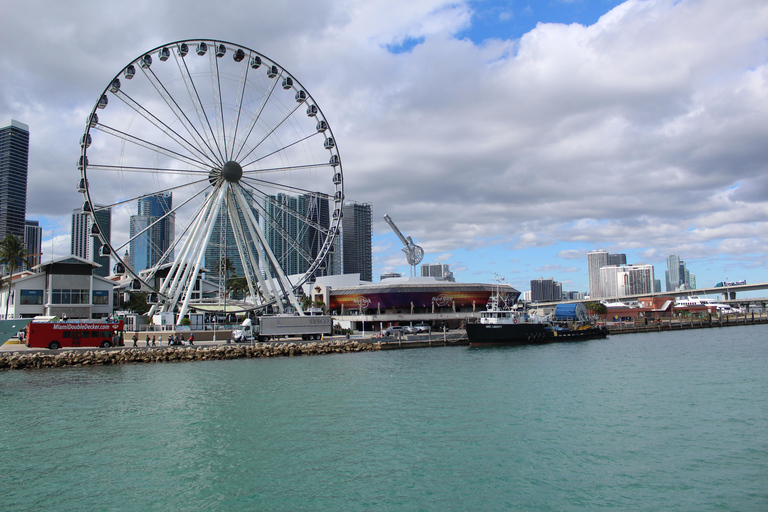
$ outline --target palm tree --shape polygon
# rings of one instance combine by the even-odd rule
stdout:
[[[6,301],[5,318],[7,318],[11,294],[13,285],[12,276],[15,270],[22,267],[22,265],[26,264],[31,266],[27,259],[26,249],[20,238],[9,233],[4,239],[0,241],[0,264],[6,265],[8,272],[8,280],[9,290]]]
[[[245,277],[233,277],[228,279],[226,284],[231,294],[233,299],[237,300],[244,296],[249,290],[247,281]]]
[[[227,278],[234,274],[235,274],[235,269],[233,264],[229,257],[222,257],[217,263],[215,268],[218,275],[226,277]]]

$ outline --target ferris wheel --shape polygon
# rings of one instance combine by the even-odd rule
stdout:
[[[341,161],[333,134],[316,101],[292,74],[264,55],[240,45],[214,40],[183,40],[156,47],[127,64],[106,86],[87,118],[78,165],[81,175],[78,190],[84,196],[83,211],[92,217],[92,235],[101,246],[100,255],[113,258],[118,268],[132,276],[131,289],[148,291],[148,302],[153,304],[150,314],[177,311],[182,319],[191,304],[201,300],[200,276],[213,262],[233,259],[247,285],[246,293],[256,308],[274,304],[280,312],[290,306],[302,312],[294,291],[323,269],[334,252],[334,239],[340,228],[344,193]]]

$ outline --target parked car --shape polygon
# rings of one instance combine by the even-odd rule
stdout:
[[[416,333],[427,333],[431,332],[431,326],[426,324],[418,324],[412,327],[414,328]]]
[[[416,328],[412,326],[404,326],[403,328],[403,332],[406,334],[415,334],[418,332]]]
[[[396,336],[400,334],[407,334],[405,327],[401,326],[389,326],[381,331],[381,336]]]

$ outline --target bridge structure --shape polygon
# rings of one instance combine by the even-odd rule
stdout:
[[[608,297],[592,299],[585,299],[554,302],[538,302],[534,304],[539,307],[555,306],[564,303],[585,303],[597,301],[604,301],[629,302],[636,301],[641,298],[656,297],[681,297],[715,295],[721,295],[722,299],[718,302],[735,306],[747,306],[751,304],[755,304],[765,309],[768,304],[768,297],[758,298],[737,298],[737,293],[749,292],[763,290],[768,290],[768,282],[761,283],[712,287],[645,294],[630,295],[613,297]]]

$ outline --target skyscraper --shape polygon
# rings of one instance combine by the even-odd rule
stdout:
[[[130,216],[130,233],[131,241],[129,249],[129,264],[134,272],[138,272],[162,263],[173,261],[173,251],[169,251],[175,236],[175,214],[171,213],[172,207],[172,193],[168,192],[139,199],[138,204],[137,215]],[[165,252],[169,252],[164,259]]]
[[[665,272],[666,282],[666,291],[675,291],[683,281],[680,278],[680,259],[678,255],[669,255],[667,258],[667,271]]]
[[[245,214],[237,204],[236,209],[243,234],[236,239],[232,225],[225,208],[223,208],[214,224],[208,245],[205,250],[205,268],[212,272],[216,273],[218,262],[223,258],[229,258],[236,275],[241,277],[245,275],[238,245],[238,241],[253,247],[254,243],[245,223]],[[243,193],[246,200],[251,206],[251,210],[255,220],[259,222],[259,213],[253,205],[252,193],[245,189]]]
[[[31,220],[25,220],[25,234],[24,241],[29,262],[30,262],[32,267],[40,264],[42,255],[42,229],[39,225],[39,221]]]
[[[421,273],[422,277],[434,277],[440,280],[443,280],[451,282],[456,282],[453,274],[450,270],[448,264],[440,263],[427,263],[421,265]]]
[[[111,240],[111,208],[104,208],[94,205],[94,215],[97,223],[100,229],[101,237],[92,237],[91,245],[92,261],[102,266],[94,269],[94,275],[105,277],[109,276],[111,272],[111,261],[110,256],[101,256],[102,239]]]
[[[622,253],[617,254],[608,254],[607,265],[626,265],[627,261],[626,254]]]
[[[73,209],[71,227],[71,254],[89,261],[89,253],[88,253],[90,234],[90,218],[88,213],[82,213],[81,208]]]
[[[539,279],[530,281],[531,289],[531,301],[558,301],[562,300],[562,287],[561,283],[555,281],[551,278],[548,279],[540,278]]]
[[[342,237],[343,270],[344,274],[359,273],[362,281],[372,281],[372,207],[370,203],[346,203],[342,209]]]
[[[589,291],[590,297],[593,299],[603,297],[600,282],[600,268],[607,265],[609,253],[601,250],[597,250],[588,252],[588,269]]]
[[[609,298],[650,293],[654,292],[654,270],[652,265],[646,264],[638,264],[634,265],[608,265],[600,269],[602,286],[603,285],[604,297]]]
[[[0,240],[8,234],[15,235],[24,241],[25,233],[26,200],[28,171],[29,139],[29,127],[25,124],[12,119],[7,126],[0,128]]]
[[[305,273],[311,264],[318,257],[330,225],[330,214],[328,198],[312,193],[296,196],[281,193],[265,197],[265,232],[268,245],[278,261],[283,271],[288,275]],[[332,247],[322,265],[316,270],[315,275],[328,275],[329,268],[333,266],[335,251]],[[270,262],[270,272],[274,271]]]

